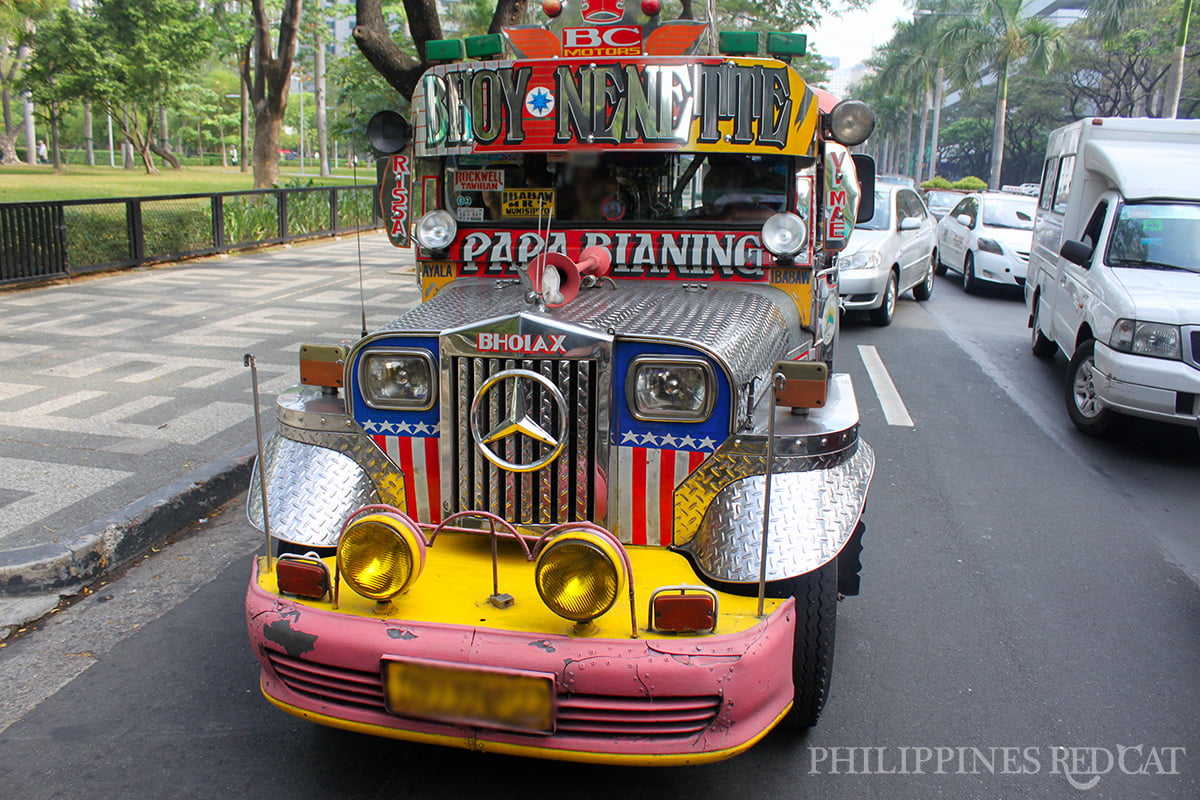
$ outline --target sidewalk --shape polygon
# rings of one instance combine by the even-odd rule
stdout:
[[[0,293],[0,595],[44,592],[146,547],[151,540],[120,543],[133,527],[136,537],[153,537],[164,521],[146,521],[166,508],[190,521],[198,515],[194,505],[212,485],[222,501],[243,488],[253,450],[254,431],[249,370],[242,365],[244,352],[256,354],[267,430],[273,426],[272,403],[275,394],[298,381],[298,344],[355,340],[361,330],[355,238],[350,235],[338,241],[163,267],[138,269],[57,286]],[[361,238],[368,327],[376,328],[419,300],[411,251],[392,248],[381,233],[370,233]],[[239,483],[234,489],[220,488],[222,478]]]

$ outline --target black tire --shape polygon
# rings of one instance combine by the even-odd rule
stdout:
[[[795,729],[812,727],[818,720],[826,701],[831,679],[836,627],[838,571],[837,559],[816,570],[788,581],[791,596],[795,598],[796,619],[792,665],[794,691],[793,706],[780,725]]]
[[[1102,437],[1110,433],[1118,419],[1118,414],[1110,409],[1104,408],[1095,394],[1094,379],[1094,360],[1095,340],[1089,339],[1080,344],[1071,357],[1064,386],[1067,411],[1072,422],[1080,431],[1091,436]]]
[[[888,282],[884,292],[884,297],[880,307],[869,312],[869,316],[872,323],[878,326],[886,326],[891,325],[898,296],[898,279],[894,271],[889,276]]]
[[[969,294],[975,293],[978,288],[978,282],[975,273],[973,252],[968,251],[965,257],[962,278],[964,291]]]
[[[913,288],[913,295],[915,300],[922,302],[929,300],[932,294],[934,285],[934,276],[939,258],[935,249],[931,255],[931,262],[924,278],[922,282]]]
[[[937,276],[944,276],[947,272],[948,268],[946,264],[942,261],[940,253],[935,250],[934,263],[934,271]]]
[[[1045,359],[1053,357],[1057,351],[1057,345],[1043,334],[1040,327],[1040,297],[1035,297],[1031,319],[1031,352],[1036,357]]]

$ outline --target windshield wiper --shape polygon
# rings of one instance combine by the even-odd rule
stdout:
[[[1134,259],[1114,259],[1112,266],[1117,266],[1140,267],[1152,269],[1183,271],[1196,271],[1183,266],[1148,260]]]

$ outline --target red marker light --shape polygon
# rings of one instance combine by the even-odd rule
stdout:
[[[316,559],[284,554],[276,563],[276,572],[279,592],[312,599],[323,599],[328,592],[330,584],[328,570],[324,563]]]
[[[552,18],[557,17],[562,11],[563,6],[561,0],[543,0],[542,3],[543,10],[546,15]]]
[[[642,0],[641,6],[643,13],[649,16],[655,16],[661,11],[661,4],[660,0]]]

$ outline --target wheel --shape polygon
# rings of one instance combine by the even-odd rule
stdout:
[[[1033,311],[1031,317],[1031,350],[1034,356],[1040,358],[1051,358],[1057,353],[1057,345],[1042,333],[1040,326],[1040,297],[1034,299]]]
[[[781,724],[790,728],[806,728],[815,725],[826,702],[831,677],[836,625],[838,572],[836,559],[817,570],[790,580],[789,594],[795,598],[796,620],[792,664],[794,692],[793,707]]]
[[[893,271],[889,276],[884,292],[884,297],[880,307],[869,312],[871,322],[879,326],[889,326],[892,321],[897,300],[898,290],[898,280],[896,275]]]
[[[934,277],[939,258],[935,249],[931,255],[931,261],[925,276],[922,282],[913,288],[913,296],[917,301],[922,302],[929,300],[932,294],[934,283]]]
[[[1065,383],[1065,398],[1068,413],[1074,425],[1083,433],[1094,436],[1103,436],[1110,432],[1117,419],[1117,413],[1104,407],[1097,396],[1095,388],[1095,361],[1094,356],[1095,340],[1089,339],[1081,344],[1075,351],[1070,360]]]
[[[974,293],[977,289],[977,279],[975,274],[973,253],[968,251],[964,260],[963,273],[963,288],[966,293]]]

